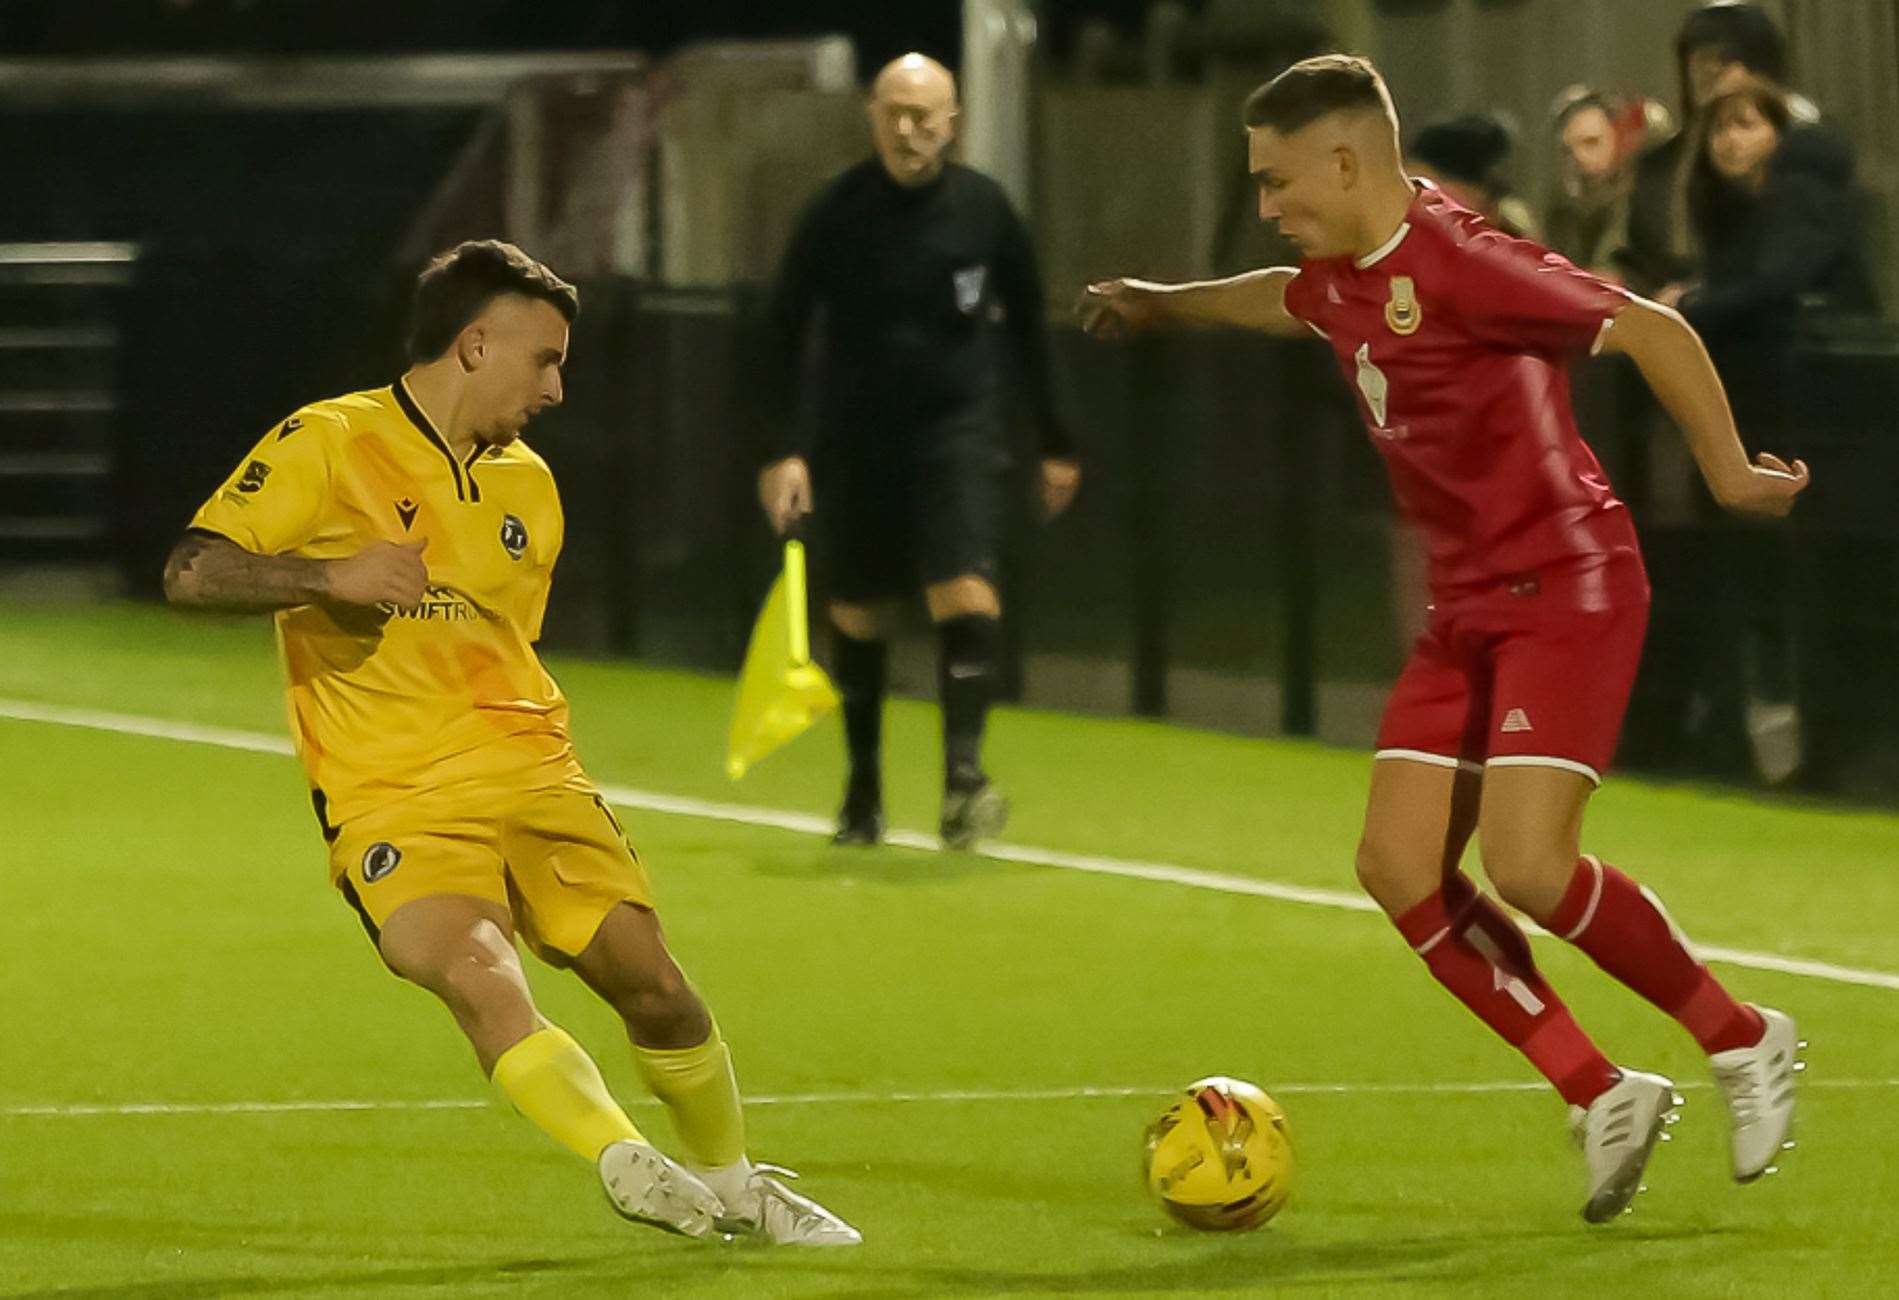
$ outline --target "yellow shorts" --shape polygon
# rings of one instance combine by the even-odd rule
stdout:
[[[653,900],[648,877],[615,817],[593,786],[577,782],[558,788],[521,791],[489,786],[458,786],[423,793],[361,815],[338,826],[329,846],[332,880],[360,916],[374,943],[390,915],[412,899],[441,894],[471,895],[509,908],[517,931],[539,957],[563,966],[586,947],[611,909],[624,900],[650,909]]]

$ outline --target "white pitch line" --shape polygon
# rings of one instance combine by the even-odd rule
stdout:
[[[440,1099],[314,1099],[290,1101],[89,1103],[0,1106],[0,1118],[65,1118],[316,1113],[466,1111],[502,1106],[498,1099],[444,1098]],[[1154,1086],[1085,1086],[1041,1089],[980,1089],[861,1091],[819,1091],[753,1095],[743,1098],[747,1107],[939,1103],[1025,1103],[1167,1097],[1180,1089]],[[1471,1096],[1545,1092],[1550,1085],[1535,1080],[1419,1083],[1294,1083],[1273,1085],[1273,1095],[1388,1096]],[[1899,1078],[1802,1079],[1802,1090],[1861,1091],[1899,1088]],[[1699,1091],[1714,1087],[1708,1080],[1676,1083],[1678,1089]],[[644,1099],[639,1104],[658,1104]]]
[[[37,722],[264,753],[294,755],[294,748],[288,738],[277,735],[103,711],[42,704],[0,698],[0,718]]]
[[[1166,863],[1121,859],[1027,846],[990,843],[976,852],[996,860],[1084,873],[1143,880],[1355,912],[1377,912],[1377,905],[1363,895],[1327,889],[1292,885]],[[292,754],[290,741],[277,735],[94,710],[0,698],[0,717],[272,754]],[[830,835],[833,822],[814,815],[665,794],[615,785],[600,785],[601,794],[616,807],[817,835]],[[1697,943],[1694,949],[1706,961],[1851,985],[1899,991],[1899,973],[1851,967],[1817,960]],[[896,847],[932,851],[942,848],[936,837],[905,831],[892,831],[885,840]]]

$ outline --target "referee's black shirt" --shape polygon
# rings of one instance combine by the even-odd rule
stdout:
[[[769,459],[815,451],[822,458],[865,450],[880,458],[910,452],[927,455],[945,441],[993,443],[999,452],[1006,445],[1005,386],[1013,374],[1034,417],[1043,456],[1069,456],[1073,447],[1055,409],[1048,366],[1043,294],[1031,237],[996,181],[953,162],[932,182],[913,188],[898,185],[874,157],[843,172],[812,201],[799,220],[774,287],[767,318],[761,398],[770,433]],[[819,317],[815,448],[807,447],[797,419],[807,324]]]

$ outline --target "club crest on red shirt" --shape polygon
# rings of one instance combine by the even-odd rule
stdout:
[[[1390,281],[1390,297],[1385,308],[1385,320],[1392,332],[1400,336],[1408,336],[1416,332],[1421,323],[1421,308],[1418,302],[1413,280],[1407,276],[1393,276]]]

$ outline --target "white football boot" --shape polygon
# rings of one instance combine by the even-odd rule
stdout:
[[[728,1195],[715,1223],[719,1231],[735,1238],[775,1245],[832,1246],[855,1246],[863,1240],[858,1230],[818,1203],[791,1190],[783,1180],[799,1177],[794,1171],[767,1164],[754,1164],[737,1194]]]
[[[1792,1018],[1774,1009],[1755,1006],[1765,1023],[1765,1032],[1757,1045],[1711,1054],[1710,1061],[1717,1084],[1725,1096],[1730,1112],[1733,1173],[1738,1182],[1747,1183],[1775,1170],[1774,1162],[1782,1151],[1794,1146],[1789,1137],[1794,1109],[1796,1075],[1805,1068],[1797,1054],[1805,1045]]]
[[[722,1205],[719,1199],[697,1176],[642,1141],[618,1140],[605,1148],[597,1160],[601,1182],[613,1207],[623,1218],[691,1238],[711,1237]]]
[[[1570,1107],[1570,1128],[1586,1159],[1590,1193],[1581,1214],[1591,1224],[1608,1222],[1627,1209],[1638,1191],[1643,1190],[1642,1175],[1657,1140],[1666,1140],[1666,1128],[1676,1121],[1675,1108],[1683,1101],[1668,1078],[1654,1074],[1624,1069],[1619,1081],[1587,1107]]]

